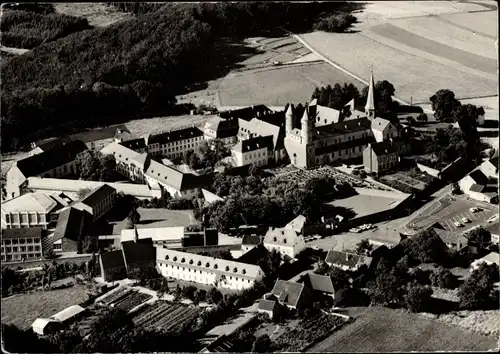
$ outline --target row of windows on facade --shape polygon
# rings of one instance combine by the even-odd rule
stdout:
[[[349,149],[341,150],[334,152],[330,154],[331,158],[340,157],[343,155],[341,154],[348,155],[351,153],[355,153],[355,147],[352,147],[351,151],[350,153]],[[358,152],[362,152],[366,147],[367,146],[359,146],[358,151]],[[327,154],[321,155],[319,156],[327,157],[329,156],[328,152]],[[319,158],[317,158],[317,162],[319,163]]]
[[[190,143],[197,143],[199,142],[204,138],[200,136],[201,137],[190,138],[178,141],[162,144],[162,149],[169,146],[190,146]],[[158,143],[154,143],[156,144],[150,144],[148,147],[152,149],[155,148],[159,148],[160,144]]]
[[[267,151],[263,152],[251,152],[243,155],[243,157],[244,161],[249,160],[253,160],[251,159],[257,158],[268,157]]]
[[[59,173],[68,174],[72,172],[74,172],[75,169],[73,165],[74,163],[73,161],[72,163],[57,167],[52,171],[54,171],[54,175],[58,175]],[[50,176],[51,172],[50,174],[51,171],[50,171],[45,174],[46,177]]]
[[[189,268],[182,267],[178,266],[168,265],[164,265],[168,270],[169,266],[171,269],[175,269],[185,271],[191,272],[196,273],[196,270]],[[245,279],[234,276],[236,281],[242,280],[240,281],[245,281]],[[211,275],[215,275],[215,274],[206,271],[204,272]],[[199,274],[203,274],[203,270],[199,270]],[[250,279],[246,279],[249,284],[251,281]],[[229,276],[229,279],[231,280],[234,278],[231,276]]]
[[[2,253],[16,253],[20,252],[23,253],[27,252],[40,251],[40,246],[11,246],[13,247],[7,246],[3,246],[2,244]]]
[[[18,239],[2,239],[2,245],[13,245],[30,244],[34,243],[35,244],[39,244],[40,242],[40,238],[29,238],[23,239],[25,238],[20,238]]]
[[[46,223],[46,214],[40,213],[30,213],[24,212],[26,213],[5,213],[5,221],[8,223],[31,223],[29,224]],[[53,221],[57,220],[57,214],[49,214],[49,221]],[[38,215],[38,220],[37,218]]]
[[[179,257],[175,256],[171,259],[175,262],[179,259],[177,258]],[[238,272],[238,268],[236,267],[234,267],[232,271],[236,273]],[[210,263],[206,261],[205,266],[206,268],[210,267]],[[198,266],[202,266],[202,262],[200,261],[198,261],[196,265]],[[186,260],[187,259],[183,258],[179,261],[182,263],[186,262]],[[171,256],[167,255],[165,256],[165,260],[169,260]],[[194,264],[194,262],[192,258],[188,263],[192,265]],[[218,269],[218,265],[214,263],[213,267],[214,269]],[[226,271],[230,271],[230,267],[226,265],[225,269]],[[242,269],[241,273],[244,274],[246,274],[246,270],[244,269]]]
[[[22,260],[23,259],[38,259],[42,257],[41,253],[29,253],[31,254],[27,254],[3,255],[2,253],[2,261]]]

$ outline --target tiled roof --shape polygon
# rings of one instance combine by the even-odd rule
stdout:
[[[54,319],[60,321],[60,322],[64,322],[72,318],[85,311],[86,310],[82,307],[78,305],[72,305],[50,317],[50,319]]]
[[[245,120],[240,120],[240,123],[246,126],[247,131],[255,134],[258,136],[267,136],[271,135],[273,138],[273,149],[281,148],[283,142],[282,135],[279,134],[283,132],[280,126],[255,118],[248,122],[243,121]],[[240,130],[242,128],[240,124]]]
[[[280,302],[284,303],[290,306],[296,307],[300,299],[300,297],[304,288],[304,284],[297,283],[283,280],[277,280],[272,290],[272,294],[277,297]]]
[[[146,263],[154,262],[156,259],[156,249],[151,242],[147,242],[147,239],[142,239],[141,242],[127,241],[121,243],[124,258],[127,269],[131,266],[137,266]]]
[[[348,141],[337,144],[329,145],[321,147],[316,148],[315,151],[316,155],[318,156],[333,152],[351,148],[354,147],[367,145],[375,142],[375,138],[372,136],[368,136],[363,138],[355,140]]]
[[[315,126],[318,127],[334,123],[338,123],[340,118],[340,111],[332,108],[322,106],[317,104],[315,122]]]
[[[258,266],[262,269],[265,274],[269,274],[270,270],[269,266],[270,252],[261,244],[258,245],[242,255],[236,260],[241,263],[254,265]]]
[[[113,155],[117,162],[121,162],[129,164],[141,154],[131,149],[126,147],[119,143],[111,143],[99,151],[105,155]],[[136,167],[144,168],[143,164]]]
[[[459,242],[464,245],[467,244],[467,238],[466,238],[460,233],[453,232],[449,232],[449,231],[437,228],[430,228],[429,231],[433,232],[438,235],[445,244],[455,244]]]
[[[233,146],[232,150],[242,153],[253,151],[264,148],[267,148],[268,151],[273,149],[273,135],[267,136],[261,136],[255,137],[248,139],[239,141],[236,145]]]
[[[338,135],[343,135],[347,132],[354,132],[369,129],[371,128],[371,121],[367,118],[361,118],[348,120],[342,122],[329,124],[315,128],[316,134],[313,135],[316,140],[320,140],[326,137]]]
[[[203,132],[197,127],[193,126],[192,127],[188,127],[152,135],[148,136],[147,143],[149,145],[153,144],[157,144],[157,143],[161,145],[192,138],[203,136]]]
[[[182,238],[184,237],[185,227],[162,227],[160,228],[147,228],[127,229],[123,229],[121,232],[121,242],[132,241],[135,239],[136,232],[140,240],[141,239],[151,239],[155,242],[170,241],[177,241],[180,243]]]
[[[373,143],[368,147],[369,149],[371,145],[371,148],[375,154],[375,155],[380,156],[388,155],[389,154],[393,154],[397,153],[395,146],[392,141],[388,139],[380,142]]]
[[[85,224],[85,220],[87,213],[72,207],[69,207],[60,212],[58,216],[58,219],[54,233],[51,240],[55,241],[66,238],[77,242],[81,232],[83,232],[83,228]]]
[[[102,265],[105,271],[107,269],[121,268],[125,268],[125,265],[122,250],[113,250],[115,251],[103,252],[100,254]]]
[[[107,139],[114,138],[116,134],[120,131],[130,134],[130,132],[124,124],[119,124],[121,125],[116,125],[92,130],[71,135],[69,137],[72,141],[79,140],[83,141],[85,143]]]
[[[257,235],[244,235],[242,239],[242,245],[257,245],[261,244],[261,237]]]
[[[57,205],[56,201],[51,198],[47,195],[40,192],[33,193],[28,193],[1,203],[1,210],[7,213],[28,211],[31,212],[47,213],[52,211]]]
[[[76,140],[59,146],[55,148],[29,157],[21,160],[17,161],[17,166],[25,177],[35,176],[73,161],[79,153],[87,150],[86,145],[81,141]]]
[[[204,129],[209,129],[215,131],[215,138],[221,139],[236,136],[239,128],[238,119],[223,119],[219,117],[214,117],[205,124]]]
[[[296,244],[299,236],[296,231],[290,229],[282,228],[272,229],[268,230],[264,238],[264,243],[278,245],[288,246],[292,247]]]
[[[185,267],[193,269],[206,271],[223,275],[236,276],[254,280],[259,274],[263,275],[260,267],[255,265],[247,264],[236,261],[232,261],[195,254],[156,247],[156,257],[158,262],[168,264]]]
[[[475,181],[475,183],[482,185],[486,185],[488,180],[487,178],[481,170],[477,169],[473,171],[468,175]]]
[[[135,151],[138,150],[145,149],[146,147],[145,140],[142,136],[141,138],[134,139],[121,142],[119,144],[130,149]]]
[[[239,118],[244,119],[248,121],[255,117],[259,114],[259,115],[263,115],[273,113],[271,109],[264,105],[254,105],[256,106],[247,107],[235,110],[220,112],[219,115],[222,118]]]
[[[169,186],[179,191],[205,186],[210,176],[205,175],[201,176],[196,176],[192,174],[188,173],[183,173],[169,166],[164,165],[156,161],[152,160],[149,166],[145,172],[145,175]]]
[[[479,261],[486,261],[490,262],[495,263],[498,265],[500,264],[500,260],[499,259],[500,257],[498,252],[492,252],[487,255],[479,259]]]
[[[90,191],[79,200],[79,202],[83,203],[93,208],[94,207],[100,202],[104,199],[116,192],[116,190],[112,187],[107,184],[104,184]]]
[[[297,232],[297,233],[301,233],[307,221],[305,216],[301,215],[300,215],[288,223],[285,227],[285,228],[293,230]]]
[[[40,227],[31,227],[29,228],[20,228],[2,229],[1,234],[1,238],[4,239],[28,238],[42,238],[43,233],[44,229]]]
[[[370,265],[372,258],[370,257],[340,251],[330,250],[327,255],[325,261],[327,263],[338,265],[347,266],[351,268],[355,267],[358,265],[365,264],[368,266]]]
[[[45,151],[51,150],[71,141],[72,140],[68,137],[65,137],[61,138],[53,138],[44,140],[36,143],[36,146]]]
[[[276,305],[276,302],[271,300],[263,299],[262,298],[259,302],[258,310],[270,311],[273,311]]]
[[[314,274],[315,273],[310,272],[309,274],[308,272],[308,279],[310,283],[312,289],[315,290],[331,294],[334,294],[335,292],[334,286],[332,280],[330,276]]]
[[[371,129],[373,130],[382,131],[392,123],[389,120],[377,117],[377,118],[374,119],[371,124]]]
[[[500,233],[500,224],[499,222],[495,222],[497,223],[489,224],[486,227],[485,225],[485,229],[491,233],[492,234],[499,235]]]

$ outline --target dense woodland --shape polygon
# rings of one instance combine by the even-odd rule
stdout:
[[[16,149],[34,140],[77,129],[148,116],[171,113],[176,103],[175,96],[189,90],[192,86],[223,75],[242,59],[237,48],[245,37],[260,35],[266,36],[283,35],[283,28],[295,32],[309,31],[323,17],[347,13],[359,5],[340,2],[331,3],[245,2],[241,3],[184,3],[159,5],[117,5],[122,6],[138,6],[136,17],[106,27],[76,32],[58,40],[41,44],[27,54],[3,61],[1,66],[2,84],[1,98],[2,112],[2,147],[4,151]]]

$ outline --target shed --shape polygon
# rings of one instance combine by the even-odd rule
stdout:
[[[46,335],[50,333],[52,333],[56,331],[62,327],[62,325],[59,321],[52,319],[41,318],[37,318],[32,324],[32,328],[35,333],[39,335]]]
[[[50,317],[49,319],[59,321],[62,323],[66,323],[69,322],[82,314],[85,310],[84,308],[78,305],[74,305],[65,309]]]

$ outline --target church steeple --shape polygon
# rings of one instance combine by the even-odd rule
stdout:
[[[367,99],[365,107],[365,113],[367,114],[368,118],[372,119],[375,118],[375,108],[374,87],[374,83],[373,72],[372,72],[370,77],[368,93]]]
[[[308,111],[309,107],[306,106],[304,112],[303,116],[301,120],[301,132],[302,140],[303,144],[307,145],[311,143],[312,141],[312,132],[313,128],[311,119],[309,117]]]
[[[293,109],[292,104],[289,104],[288,108],[285,113],[286,127],[286,133],[289,134],[293,129]]]

